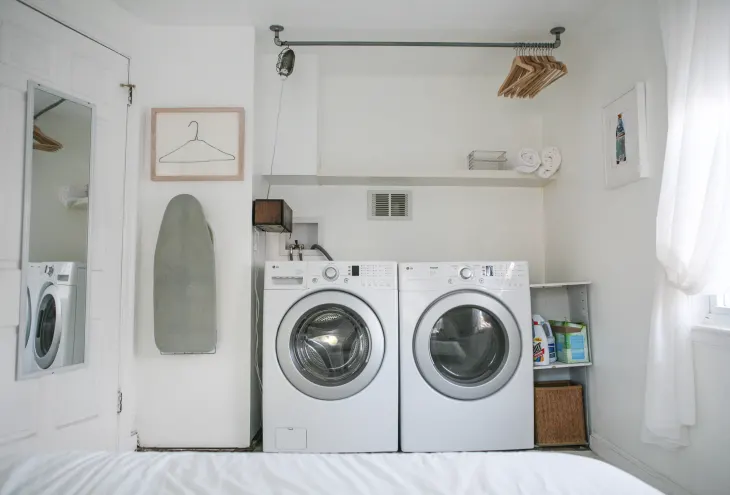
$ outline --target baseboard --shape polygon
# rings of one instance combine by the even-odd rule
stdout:
[[[593,452],[608,463],[625,471],[657,489],[669,495],[693,495],[690,491],[660,473],[607,440],[594,434],[590,436],[590,447]]]

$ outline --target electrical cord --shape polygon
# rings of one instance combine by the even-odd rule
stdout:
[[[254,313],[254,331],[255,335],[254,364],[260,390],[263,394],[263,387],[259,359],[259,347],[260,343],[259,334],[259,327],[261,299],[259,294],[258,281],[259,268],[254,268],[254,291],[256,307]],[[286,78],[282,78],[279,95],[272,154],[271,158],[269,175],[273,175],[276,152],[278,142],[279,126],[284,88]],[[267,188],[266,199],[269,199],[271,188],[271,182],[269,179]],[[264,251],[265,253],[265,245],[266,237],[264,234]]]
[[[271,158],[269,175],[273,175],[274,166],[277,147],[278,142],[279,126],[282,103],[282,99],[284,90],[284,84],[286,80],[284,77],[281,82],[278,105],[275,128],[274,139],[272,154]],[[267,191],[266,198],[269,199],[270,192],[271,188],[271,182],[269,179]]]
[[[260,312],[261,300],[259,296],[258,283],[258,275],[259,269],[254,266],[254,283],[253,281],[256,306],[254,313],[254,328],[253,328],[255,339],[254,360],[254,364],[261,393],[263,393],[263,388],[259,358],[259,330]],[[264,253],[265,251],[265,242],[264,244]],[[262,249],[260,245],[258,249]]]

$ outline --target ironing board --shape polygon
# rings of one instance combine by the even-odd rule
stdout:
[[[157,347],[164,354],[193,353],[215,353],[217,336],[216,323],[216,290],[215,261],[213,241],[202,207],[196,198],[186,193],[175,197],[168,203],[160,228],[154,259],[154,334]]]

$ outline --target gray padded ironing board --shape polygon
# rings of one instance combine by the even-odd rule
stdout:
[[[196,198],[186,193],[175,197],[168,203],[160,228],[154,259],[154,332],[156,344],[161,353],[215,353],[217,336],[216,321],[216,288],[214,248],[211,234],[201,206]]]

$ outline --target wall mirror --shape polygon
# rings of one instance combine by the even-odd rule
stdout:
[[[88,253],[90,192],[89,188],[94,145],[95,109],[93,105],[33,82],[29,82],[27,97],[23,219],[21,309],[18,345],[17,376],[23,378],[45,374],[84,363],[86,358],[87,322]]]

